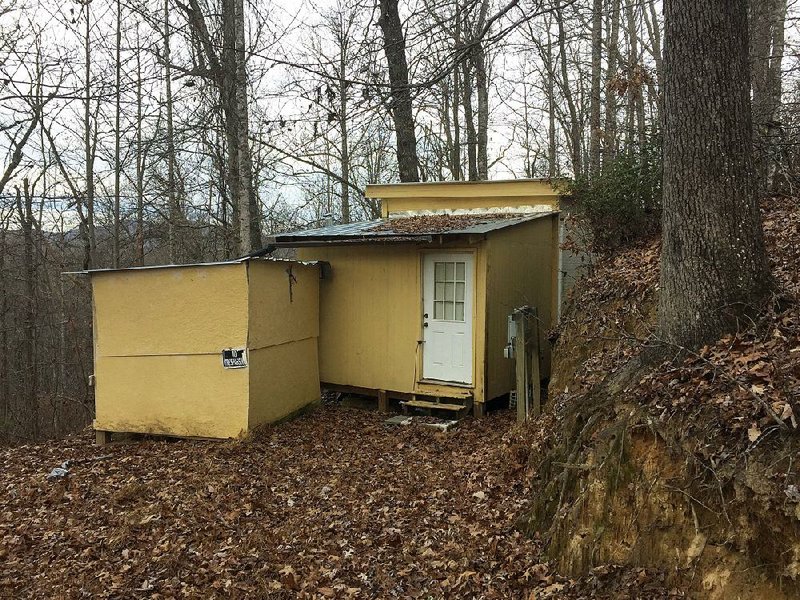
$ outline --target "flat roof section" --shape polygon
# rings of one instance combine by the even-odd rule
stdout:
[[[430,243],[434,237],[444,236],[483,235],[498,230],[559,213],[556,210],[546,212],[526,213],[439,214],[379,219],[312,229],[275,235],[273,244],[280,246],[345,243]]]

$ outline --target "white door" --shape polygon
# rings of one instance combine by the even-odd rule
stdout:
[[[423,378],[444,381],[471,384],[473,380],[473,334],[474,259],[472,254],[464,253],[424,254],[423,266]]]

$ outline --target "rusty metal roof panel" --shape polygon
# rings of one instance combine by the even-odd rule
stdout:
[[[431,241],[431,236],[481,235],[558,213],[555,211],[522,214],[489,213],[477,214],[436,214],[373,220],[347,224],[336,225],[275,235],[273,240],[280,245],[287,245],[293,242],[301,243],[320,242],[337,242],[358,241],[366,243],[375,242],[422,242]]]

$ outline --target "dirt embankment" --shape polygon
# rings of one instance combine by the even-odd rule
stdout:
[[[800,595],[800,428],[800,201],[786,199],[771,201],[764,212],[767,241],[778,290],[770,309],[758,322],[741,323],[739,331],[695,353],[675,353],[663,361],[643,360],[659,342],[653,331],[657,303],[659,243],[656,239],[600,260],[593,275],[577,285],[557,338],[550,392],[554,400],[550,412],[537,427],[554,432],[534,446],[531,461],[541,488],[525,526],[545,539],[548,554],[564,572],[578,574],[600,564],[620,564],[662,568],[672,583],[687,586],[695,596],[705,598],[792,598]]]

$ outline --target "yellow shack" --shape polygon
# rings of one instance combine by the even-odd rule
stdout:
[[[113,432],[124,432],[220,438],[236,437],[258,425],[279,420],[318,400],[319,268],[318,264],[258,258],[248,258],[231,262],[89,271],[93,289],[95,390],[96,416],[94,424],[99,443],[108,441]]]
[[[508,340],[508,318],[514,309],[526,305],[538,308],[542,374],[549,376],[550,352],[545,336],[557,317],[559,298],[559,192],[549,181],[517,180],[512,181],[415,183],[367,186],[366,196],[381,200],[382,219],[276,235],[273,246],[296,248],[300,259],[329,262],[331,271],[320,283],[319,371],[323,388],[375,395],[383,409],[387,398],[398,398],[412,406],[460,411],[472,407],[476,415],[483,414],[486,403],[515,389],[514,361],[503,356]]]

